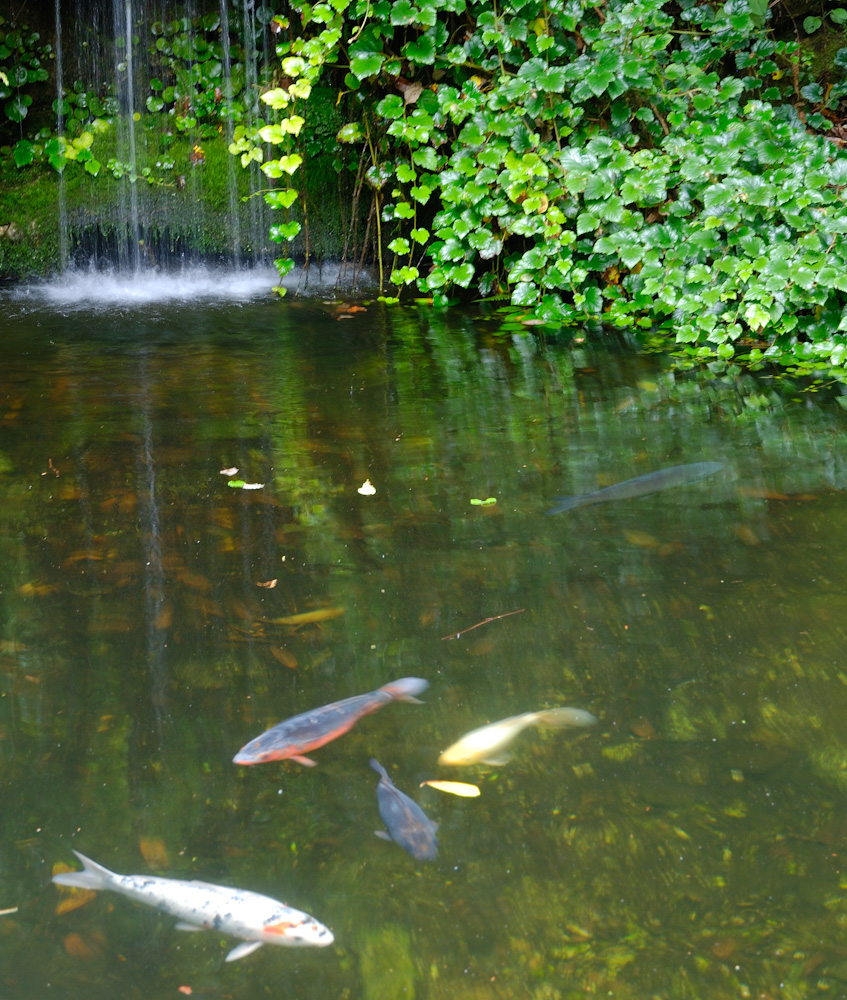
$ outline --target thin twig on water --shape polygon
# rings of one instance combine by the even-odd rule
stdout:
[[[494,616],[489,617],[473,625],[454,634],[450,634],[442,637],[442,641],[458,638],[463,634],[494,621],[520,613],[525,612],[525,607],[517,610]]]

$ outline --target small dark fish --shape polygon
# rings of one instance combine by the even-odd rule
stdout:
[[[685,485],[715,474],[723,468],[723,463],[715,462],[703,462],[670,467],[642,475],[587,494],[572,496],[555,497],[555,505],[545,512],[549,515],[564,512],[581,506],[637,497],[673,487]]]
[[[379,762],[372,758],[369,765],[381,775],[377,788],[377,796],[380,815],[388,832],[377,831],[377,836],[393,840],[415,859],[421,861],[434,859],[437,854],[438,844],[435,834],[439,824],[430,820],[416,803],[394,785],[383,766]]]
[[[342,700],[298,715],[283,721],[249,742],[234,757],[234,763],[246,765],[286,759],[291,759],[307,766],[316,766],[316,762],[303,754],[322,746],[349,731],[360,718],[375,711],[392,701],[421,702],[415,697],[429,686],[427,680],[409,677],[389,683],[372,692]]]

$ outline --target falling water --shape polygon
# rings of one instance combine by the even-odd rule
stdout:
[[[120,262],[124,270],[128,266],[134,273],[141,269],[141,251],[142,243],[139,205],[138,184],[130,178],[138,174],[138,163],[135,134],[135,70],[133,54],[133,22],[132,0],[124,0],[122,11],[119,2],[115,0],[113,11],[114,15],[114,36],[117,46],[123,37],[125,55],[123,64],[119,64],[117,77],[120,99],[120,115],[118,121],[120,140],[119,148],[126,150],[130,173],[121,180],[121,205],[127,213],[128,238],[120,244],[124,258]],[[126,67],[121,73],[121,65]]]
[[[227,110],[225,118],[225,130],[227,147],[233,142],[234,130],[231,110],[233,101],[231,50],[229,33],[228,0],[220,0],[221,32],[223,51],[224,78],[223,95]],[[242,249],[240,223],[238,215],[238,195],[235,176],[235,157],[230,157],[227,162],[228,189],[230,206],[230,213],[233,223],[231,231],[233,260],[238,267]]]
[[[64,90],[62,55],[62,24],[60,0],[54,0],[56,39],[55,54],[57,129],[57,134],[60,138],[64,133],[64,112],[63,108]],[[59,259],[62,270],[67,268],[69,257],[68,222],[66,184],[64,172],[59,173],[58,203],[59,225]]]
[[[85,180],[85,198],[67,206],[60,190],[61,259],[98,272],[106,268],[133,275],[152,267],[159,271],[206,265],[270,264],[272,248],[268,241],[269,211],[261,198],[242,198],[260,188],[263,178],[254,162],[248,172],[226,151],[233,139],[232,105],[243,103],[249,114],[262,115],[258,100],[259,71],[255,64],[257,25],[254,0],[160,0],[156,3],[133,0],[55,0],[57,91],[60,97],[71,89],[109,103],[118,110],[104,139],[99,133],[91,150],[101,159],[99,175]],[[196,39],[218,46],[225,73],[220,83],[223,135],[214,134],[214,122],[197,110],[208,97],[208,80],[197,84]],[[152,78],[181,85],[179,107],[150,108]],[[234,93],[231,74],[236,56],[235,35],[243,30],[247,91]],[[73,139],[71,114],[64,114],[60,98],[57,125],[60,132]],[[163,52],[159,42],[184,40],[181,51]],[[192,128],[182,122],[194,117],[199,123]],[[266,25],[260,25],[257,34],[268,33]]]

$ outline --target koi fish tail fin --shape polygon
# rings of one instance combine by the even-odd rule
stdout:
[[[75,850],[74,853],[84,866],[83,871],[61,873],[53,876],[52,881],[58,885],[93,890],[101,890],[110,888],[116,877],[114,873]]]
[[[375,759],[371,758],[369,762],[370,766],[383,778],[390,780],[386,771],[384,767]]]
[[[428,688],[429,682],[425,679],[410,677],[406,677],[382,686],[379,690],[387,695],[393,700],[417,703],[421,703],[415,696]]]
[[[557,728],[587,728],[595,725],[598,721],[597,717],[587,711],[578,708],[562,707],[536,713],[536,723],[541,726]]]
[[[559,496],[554,498],[554,506],[549,509],[545,512],[548,516],[567,511],[580,506],[585,502],[583,496],[577,495],[573,496]]]

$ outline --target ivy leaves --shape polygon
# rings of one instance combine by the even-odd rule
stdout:
[[[303,63],[293,77],[313,81],[326,66],[358,95],[364,118],[382,128],[376,132],[353,120],[339,132],[339,142],[361,143],[381,222],[393,227],[385,248],[394,255],[390,280],[399,286],[412,284],[441,304],[458,288],[503,297],[549,324],[577,324],[590,317],[621,326],[664,326],[674,338],[708,353],[733,354],[733,344],[748,337],[775,346],[801,342],[828,359],[847,357],[840,335],[847,331],[847,215],[841,194],[847,181],[847,156],[809,131],[844,96],[837,82],[826,95],[814,81],[800,79],[803,95],[815,105],[804,122],[782,94],[797,59],[795,43],[775,41],[766,32],[767,0],[720,4],[681,0],[673,17],[660,0],[608,0],[600,7],[569,0],[551,7],[540,0],[508,0],[495,6],[481,0],[336,0],[312,6],[293,0],[304,30],[286,45]],[[839,26],[843,7],[827,14]]]

